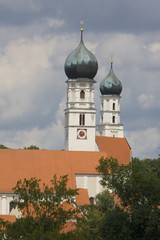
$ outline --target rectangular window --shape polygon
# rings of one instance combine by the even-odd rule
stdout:
[[[85,114],[80,114],[79,119],[79,124],[80,126],[84,126],[85,124]]]
[[[113,116],[112,119],[112,123],[115,123],[115,116]]]
[[[115,103],[113,103],[113,110],[115,110]]]
[[[79,124],[81,127],[82,123],[82,115],[80,113],[79,118]]]
[[[85,125],[85,114],[83,114],[83,125]]]

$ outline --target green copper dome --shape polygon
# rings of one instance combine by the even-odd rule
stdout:
[[[111,60],[111,67],[109,72],[107,76],[108,77],[105,77],[102,81],[100,85],[100,91],[102,95],[120,95],[122,90],[122,85],[120,81],[115,75],[113,71],[112,64],[113,63]]]
[[[65,62],[64,69],[65,67],[65,72],[68,78],[71,79],[84,78],[93,79],[95,76],[97,72],[98,68],[98,63],[96,58],[85,46],[83,40],[83,29],[81,29],[81,38],[80,42],[78,46],[67,58]]]

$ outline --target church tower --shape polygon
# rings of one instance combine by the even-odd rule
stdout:
[[[96,57],[85,47],[83,40],[83,28],[81,28],[81,37],[80,42],[78,46],[67,58],[65,62],[65,72],[68,78],[67,82],[67,97],[65,113],[65,150],[78,151],[95,151],[95,139],[96,117],[96,112],[94,100],[94,83],[96,82],[94,79],[98,69],[98,65]]]
[[[124,137],[123,126],[120,122],[120,96],[122,89],[122,85],[120,81],[115,75],[113,71],[113,61],[111,61],[111,65],[110,70],[108,74],[102,81],[100,85],[101,99],[100,123],[101,124],[97,125],[98,135],[102,136],[115,137],[122,138]]]

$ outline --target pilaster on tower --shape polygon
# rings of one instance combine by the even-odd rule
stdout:
[[[94,83],[96,82],[94,79],[98,69],[98,64],[96,58],[85,46],[83,40],[83,28],[81,28],[81,37],[80,42],[78,46],[67,58],[65,62],[65,72],[68,78],[67,82],[67,97],[65,113],[65,150],[80,151],[95,151],[95,139],[96,117],[96,111],[94,101]]]
[[[122,85],[120,81],[115,75],[113,71],[113,61],[111,61],[111,67],[109,72],[107,76],[102,81],[100,85],[101,99],[100,121],[101,122],[97,126],[98,135],[102,136],[115,137],[123,138],[124,137],[123,126],[120,122],[120,96],[122,89]]]

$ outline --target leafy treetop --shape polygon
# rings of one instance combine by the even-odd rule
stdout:
[[[112,190],[112,192],[118,196],[120,200],[120,206],[116,206],[113,211],[107,212],[103,221],[101,225],[101,235],[103,239],[125,239],[148,240],[152,239],[156,240],[160,239],[160,171],[160,159],[152,159],[139,160],[138,158],[134,158],[128,165],[123,165],[119,166],[117,160],[112,158],[108,159],[101,158],[99,162],[99,166],[97,168],[98,171],[103,174],[102,184]],[[104,234],[108,232],[107,236]],[[122,229],[120,225],[124,227]],[[109,224],[112,222],[113,224]]]
[[[33,150],[37,149],[38,150],[40,148],[35,145],[31,145],[28,147],[24,147],[24,149],[28,149]]]
[[[0,149],[10,149],[8,147],[2,144],[0,144]]]
[[[67,188],[68,179],[67,175],[61,176],[58,180],[55,174],[51,182],[51,186],[46,185],[45,183],[41,183],[41,179],[34,178],[19,180],[13,190],[17,197],[15,199],[15,206],[23,213],[22,217],[18,219],[12,224],[8,224],[5,233],[5,239],[16,240],[22,239],[23,240],[44,240],[65,239],[67,235],[62,231],[66,223],[71,220],[76,218],[78,215],[78,209],[74,208],[72,204],[76,206],[74,198],[77,193],[76,189]],[[69,205],[66,209],[64,206],[64,202]]]

